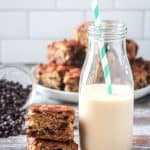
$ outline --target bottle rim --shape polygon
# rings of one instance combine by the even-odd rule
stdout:
[[[96,38],[97,39],[102,40],[100,39],[107,40],[113,40],[122,39],[126,38],[127,32],[127,28],[125,24],[118,21],[112,20],[102,20],[100,26],[95,26],[94,22],[90,22],[90,25],[88,29],[88,36],[90,36],[91,38],[91,36]]]

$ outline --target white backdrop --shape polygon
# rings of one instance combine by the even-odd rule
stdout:
[[[45,61],[46,55],[46,49],[48,42],[55,40],[60,40],[64,38],[68,38],[72,36],[72,29],[77,25],[86,20],[90,20],[91,16],[90,7],[90,0],[0,0],[0,62],[5,63],[36,63]],[[120,20],[127,24],[129,31],[128,37],[133,38],[138,42],[140,46],[139,55],[144,57],[150,60],[150,0],[98,0],[101,8],[102,19],[115,19]]]

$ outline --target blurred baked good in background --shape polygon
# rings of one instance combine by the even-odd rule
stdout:
[[[66,91],[70,91],[77,92],[79,89],[79,82],[81,70],[78,68],[73,68],[69,69],[65,74],[64,77],[63,82],[65,85],[64,91],[65,90]]]
[[[50,43],[48,46],[48,54],[47,52],[48,58],[48,62],[51,63],[55,63],[61,65],[65,65],[78,67],[82,67],[85,57],[86,53],[85,52],[85,46],[81,44],[80,43],[80,42],[73,40],[62,40],[64,41],[59,41]]]
[[[70,66],[60,65],[52,63],[48,63],[50,64],[41,64],[37,65],[35,75],[36,73],[36,79],[38,80],[39,84],[41,84],[45,86],[50,88],[62,90],[66,91],[70,91],[77,92],[78,90],[79,85],[79,81],[81,69],[76,67]]]
[[[136,58],[138,51],[138,46],[136,42],[135,41],[131,39],[127,39],[126,41],[126,45],[128,58],[129,60],[134,59]]]
[[[75,28],[73,32],[73,39],[75,39],[75,40],[80,42],[80,43],[86,47],[88,47],[88,37],[87,39],[88,35],[87,34],[88,28],[90,24],[90,22],[86,22],[82,24]]]
[[[77,41],[86,47],[88,47],[88,33],[87,35],[88,28],[90,24],[90,22],[86,22],[82,24],[75,28],[73,34],[73,39]],[[135,59],[136,56],[138,52],[138,47],[137,43],[133,40],[132,39],[128,39],[126,40],[127,54],[129,59]]]
[[[134,88],[137,89],[143,88],[149,85],[150,83],[150,61],[147,61],[142,58],[138,58],[136,59],[130,61],[130,62],[133,75],[134,83]]]
[[[148,86],[150,83],[150,60],[145,60],[142,58],[136,58],[138,53],[139,47],[137,43],[133,40],[131,39],[127,39],[126,42],[127,54],[131,67],[133,75],[134,83],[134,87],[135,89],[139,89]],[[73,37],[74,39],[83,44],[84,44],[85,47],[88,47],[88,37],[87,35],[88,27],[90,24],[90,22],[86,22],[75,28],[75,29]]]
[[[36,78],[40,84],[50,88],[72,92],[78,92],[79,86],[79,81],[81,70],[82,67],[87,53],[88,43],[88,37],[87,33],[90,22],[85,22],[75,28],[73,32],[73,36],[72,39],[64,40],[60,41],[56,41],[49,43],[47,53],[47,64],[43,64],[37,65],[36,70]],[[139,52],[139,47],[137,43],[133,40],[131,39],[126,39],[127,55],[130,63],[133,75],[134,83],[134,87],[135,89],[139,89],[148,86],[150,83],[150,62],[149,60],[145,60],[142,58],[137,58],[138,50]],[[108,58],[113,66],[115,67],[117,66],[113,64],[113,59],[115,59],[114,55],[109,53]],[[93,73],[93,75],[91,81],[99,80],[99,77],[97,80],[97,75]],[[98,73],[103,74],[102,70],[101,68],[95,68],[98,75]],[[113,50],[113,45],[105,45],[111,49],[115,52],[115,50]],[[119,80],[119,74],[118,76],[117,83]],[[96,63],[95,66],[96,67]]]
[[[72,92],[78,92],[79,86],[79,81],[81,69],[84,62],[84,61],[86,54],[85,50],[85,46],[81,44],[78,41],[70,39],[69,40],[57,41],[52,42],[48,45],[47,56],[48,59],[47,64],[41,64],[37,65],[35,73],[36,75],[36,80],[37,78],[39,84],[43,85],[50,88],[61,90]]]

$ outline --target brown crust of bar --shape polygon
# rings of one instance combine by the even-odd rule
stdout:
[[[61,105],[53,105],[39,104],[33,104],[35,105],[31,105],[29,109],[29,112],[30,110],[33,114],[35,111],[35,113],[39,112],[37,113],[43,113],[44,112],[49,113],[53,112],[54,113],[59,113],[66,112],[70,114],[74,114],[75,112],[73,107]]]
[[[46,140],[39,139],[28,137],[27,138],[27,147],[26,145],[27,150],[42,150],[40,149],[45,150],[54,150],[58,149],[67,150],[76,150],[78,149],[78,145],[72,141],[62,142],[57,142]]]
[[[72,113],[68,112],[70,113],[66,112],[46,112],[34,111],[34,112],[31,110],[29,110],[28,113],[27,122],[26,120],[27,124],[29,121],[31,125],[31,122],[37,123],[35,122],[38,121],[40,122],[37,124],[41,124],[40,121],[42,122],[45,122],[45,124],[47,124],[47,122],[49,123],[65,122],[69,122],[73,123],[74,118],[74,116],[75,118],[74,113],[70,112]],[[45,120],[46,118],[47,120],[47,121],[46,123]]]

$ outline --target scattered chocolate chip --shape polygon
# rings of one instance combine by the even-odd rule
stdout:
[[[31,130],[34,128],[30,126],[27,128]]]
[[[24,129],[22,125],[24,124],[25,120],[26,111],[21,111],[20,109],[25,103],[30,93],[32,88],[31,86],[23,87],[19,82],[15,82],[6,80],[0,80],[0,119],[0,137],[4,137],[15,136],[20,134],[25,133]]]
[[[64,120],[68,120],[69,116],[64,116]]]
[[[33,137],[37,135],[37,131],[32,131],[31,134]]]
[[[63,131],[67,128],[67,124],[66,123],[62,123],[58,129],[59,130]]]
[[[54,135],[56,133],[47,127],[44,129],[47,134],[50,135]]]

